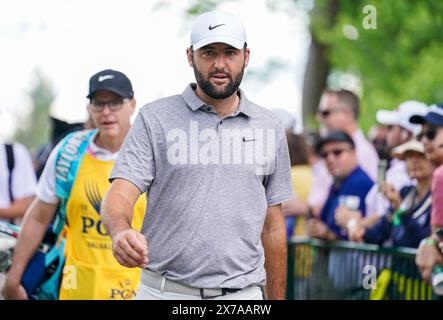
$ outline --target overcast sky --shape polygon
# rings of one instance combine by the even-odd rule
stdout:
[[[16,0],[2,3],[0,11],[0,137],[8,138],[15,129],[14,113],[26,113],[29,103],[26,93],[31,87],[33,69],[40,68],[52,81],[57,94],[51,110],[52,115],[71,122],[85,120],[87,116],[85,106],[89,77],[102,69],[110,68],[122,71],[131,79],[139,107],[157,98],[182,92],[186,84],[194,80],[192,69],[187,64],[185,52],[189,42],[189,32],[193,21],[184,14],[189,1],[133,0],[122,1],[112,0],[37,0]],[[268,108],[284,108],[298,117],[300,110],[302,81],[309,41],[306,14],[290,5],[283,11],[274,12],[267,8],[264,0],[243,0],[224,3],[218,8],[236,14],[245,24],[251,56],[242,87],[251,100]],[[254,75],[264,73],[268,61],[277,61],[281,67],[275,69],[267,81],[258,81]]]

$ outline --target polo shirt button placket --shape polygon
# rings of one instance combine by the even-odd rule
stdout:
[[[222,119],[218,121],[217,126],[217,130],[219,134],[221,131],[222,126],[223,122],[223,119]]]

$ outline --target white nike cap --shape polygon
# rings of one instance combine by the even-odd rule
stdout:
[[[420,131],[421,125],[414,124],[409,121],[410,118],[415,115],[425,115],[428,111],[428,106],[421,102],[412,100],[401,103],[397,110],[379,110],[376,114],[376,118],[379,123],[383,125],[398,125],[411,132],[415,135]]]
[[[211,11],[198,16],[194,23],[191,31],[190,44],[194,51],[206,45],[219,42],[228,44],[238,49],[242,49],[246,42],[246,34],[245,29],[241,21],[233,15],[229,13],[217,11]]]

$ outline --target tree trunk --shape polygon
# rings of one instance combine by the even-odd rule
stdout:
[[[304,77],[302,103],[303,124],[305,129],[309,123],[308,119],[311,119],[316,113],[321,95],[326,86],[326,82],[330,67],[325,55],[326,47],[318,42],[313,38],[309,50],[309,56]]]
[[[317,41],[315,34],[311,31],[312,38],[309,51],[309,55],[304,78],[302,104],[303,124],[305,129],[309,124],[309,120],[314,119],[323,90],[326,88],[327,80],[330,70],[330,66],[327,54],[327,46]],[[311,13],[312,19],[315,15],[317,19],[326,20],[330,28],[336,25],[339,9],[339,0],[329,0],[329,2],[324,6],[315,7]]]

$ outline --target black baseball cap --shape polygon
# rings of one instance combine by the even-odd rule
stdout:
[[[106,69],[97,73],[90,78],[89,85],[89,93],[87,96],[88,99],[91,99],[95,92],[101,90],[108,91],[117,94],[123,98],[127,98],[132,99],[134,95],[131,82],[127,76],[121,72],[114,70],[110,69]]]
[[[409,122],[416,124],[422,124],[426,123],[439,127],[439,126],[443,126],[443,104],[435,104],[437,105],[432,105],[430,106],[427,114],[423,115],[414,115],[410,118]]]
[[[352,148],[353,149],[355,149],[355,144],[351,136],[346,133],[342,131],[334,131],[330,132],[318,142],[316,148],[318,152],[320,152],[323,146],[328,143],[333,142],[344,142],[349,144]]]

